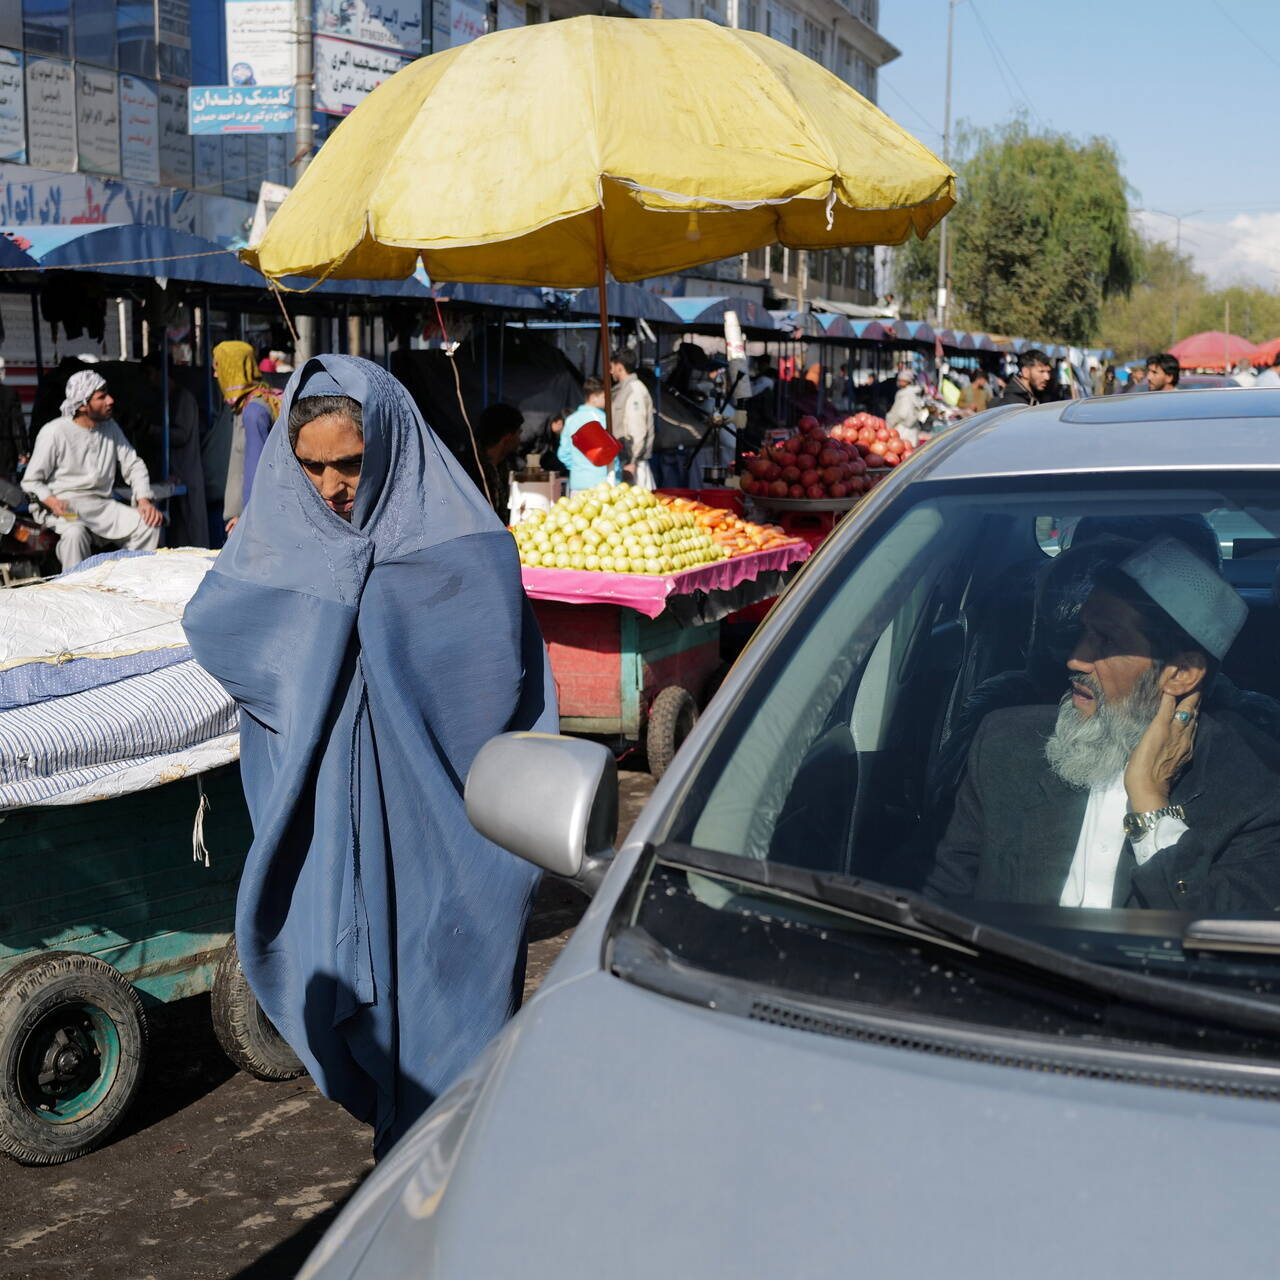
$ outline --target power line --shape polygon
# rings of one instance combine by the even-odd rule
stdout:
[[[889,89],[897,98],[901,100],[917,119],[927,127],[935,136],[942,137],[942,131],[929,121],[901,91],[900,91],[882,76],[878,79],[880,86]]]
[[[1254,51],[1259,53],[1275,66],[1280,67],[1280,61],[1270,53],[1263,42],[1258,37],[1258,33],[1250,31],[1235,18],[1224,6],[1220,0],[1213,0],[1214,6],[1231,25],[1244,36],[1250,46]]]
[[[991,52],[998,71],[1010,95],[1015,101],[1020,98],[1040,126],[1044,128],[1044,121],[1035,107],[1020,80],[1012,64],[1002,52],[976,5],[976,0],[969,0],[969,7],[978,23],[982,34]],[[1016,94],[1009,84],[1010,77],[1018,89]],[[1008,75],[1004,74],[1007,67]]]

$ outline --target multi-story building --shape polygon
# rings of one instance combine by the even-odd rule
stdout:
[[[240,13],[272,11],[292,29],[292,0],[0,0],[0,228],[42,224],[143,222],[170,225],[228,245],[243,241],[262,181],[290,184],[297,152],[293,134],[234,134],[192,137],[187,128],[187,99],[190,86],[227,84],[231,78],[226,35]],[[482,0],[402,0],[395,6],[375,6],[364,0],[312,0],[315,62],[316,142],[375,84],[421,53],[464,42],[494,27],[546,21],[590,12],[622,16],[697,17],[763,32],[802,51],[874,101],[878,70],[899,52],[877,32],[879,0]],[[872,250],[797,254],[775,247],[704,268],[669,289],[673,292],[725,292],[725,281],[756,296],[798,301],[820,297],[859,303],[875,301]],[[6,354],[13,358],[15,337],[29,322],[29,310],[0,294],[0,315],[7,327]]]

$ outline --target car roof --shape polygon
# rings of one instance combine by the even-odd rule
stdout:
[[[1228,388],[1104,396],[1011,409],[1003,407],[981,414],[946,434],[918,454],[919,468],[913,464],[914,479],[931,481],[1013,476],[1136,471],[1280,470],[1280,390]]]

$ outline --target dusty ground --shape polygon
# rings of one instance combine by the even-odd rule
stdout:
[[[368,1130],[318,1094],[308,1080],[266,1084],[235,1072],[218,1047],[212,1033],[207,996],[170,1006],[152,1018],[151,1056],[143,1092],[124,1129],[103,1149],[70,1164],[46,1168],[25,1168],[0,1160],[0,1277],[28,1280],[270,1280],[293,1276],[333,1216],[371,1166]],[[527,993],[536,988],[579,919],[585,900],[561,884],[543,884],[531,926]],[[648,774],[623,771],[620,831],[627,830],[652,787]]]

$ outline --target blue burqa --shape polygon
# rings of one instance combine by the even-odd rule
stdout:
[[[194,655],[242,707],[241,772],[255,835],[240,885],[235,931],[244,971],[265,1013],[299,1055],[323,1092],[375,1127],[375,1152],[387,1150],[514,1012],[523,971],[524,932],[538,872],[477,834],[464,813],[462,787],[476,751],[490,736],[512,728],[556,728],[555,696],[541,639],[522,589],[515,543],[480,494],[427,426],[404,388],[383,369],[362,359],[329,354],[309,361],[293,375],[260,462],[250,502],[233,535],[187,608],[184,624]],[[294,399],[319,394],[346,394],[362,404],[365,451],[350,523],[328,509],[292,454],[285,425]]]

